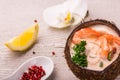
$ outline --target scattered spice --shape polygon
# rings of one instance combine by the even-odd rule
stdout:
[[[34,54],[35,54],[34,50],[33,53]]]
[[[33,21],[36,23],[39,21],[35,20]]]
[[[35,65],[31,66],[29,69],[28,67],[28,72],[24,72],[20,80],[41,80],[42,77],[46,74],[44,68],[43,70],[42,66],[38,66]]]
[[[55,52],[53,50],[52,55],[55,55]]]

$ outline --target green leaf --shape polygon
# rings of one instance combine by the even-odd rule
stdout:
[[[103,62],[100,62],[100,65],[98,66],[103,67]]]
[[[78,44],[76,44],[73,48],[73,49],[75,53],[76,54],[72,57],[72,61],[82,67],[87,67],[88,63],[87,61],[87,57],[84,52],[85,50],[86,41],[82,41]]]

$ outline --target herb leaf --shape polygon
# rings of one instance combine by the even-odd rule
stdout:
[[[103,62],[100,62],[99,66],[102,67],[103,67]]]
[[[80,44],[76,44],[73,48],[73,49],[76,53],[80,53],[85,51],[85,49],[86,41],[81,41]]]
[[[76,54],[72,57],[72,61],[82,67],[87,67],[88,63],[87,60],[87,56],[85,54],[85,49],[86,41],[81,41],[80,44],[76,44],[73,48],[73,49],[75,53]]]

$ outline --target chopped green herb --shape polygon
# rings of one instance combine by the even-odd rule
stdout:
[[[108,59],[110,62],[112,59],[112,54],[113,54],[111,50],[108,54],[107,60]]]
[[[107,57],[108,61],[111,61],[113,59],[115,52],[116,54],[116,49],[115,46],[112,50],[112,51],[109,52]]]
[[[87,67],[88,63],[87,60],[87,56],[85,54],[85,49],[86,41],[81,41],[80,44],[76,44],[73,48],[73,49],[75,53],[76,54],[72,57],[72,61],[80,66],[85,67]]]
[[[103,67],[103,62],[100,62],[100,65],[98,66]]]
[[[81,41],[80,44],[76,44],[73,48],[73,49],[76,53],[80,53],[85,51],[85,49],[86,41]]]

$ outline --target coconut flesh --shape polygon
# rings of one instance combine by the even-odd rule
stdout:
[[[86,2],[83,0],[68,0],[60,4],[50,7],[48,7],[48,8],[44,10],[43,15],[44,21],[51,27],[58,28],[62,28],[70,26],[73,26],[79,24],[85,17],[87,13],[87,9],[88,10]],[[65,19],[68,15],[69,12],[70,16],[70,17],[67,23],[66,23]]]
[[[113,45],[116,47],[116,54],[115,52],[114,56],[111,61],[109,61],[106,59],[105,59],[100,58],[100,56],[95,54],[98,53],[99,54],[100,49],[101,51],[100,46],[97,45],[94,39],[90,40],[92,39],[83,39],[81,40],[85,40],[87,44],[85,47],[86,48],[85,53],[87,56],[88,66],[85,68],[88,69],[98,71],[102,71],[103,70],[117,59],[118,56],[120,51],[120,46],[116,44]],[[110,28],[105,26],[106,25],[93,25],[95,26],[91,26],[91,28],[97,31],[104,32],[111,34],[115,36],[119,36],[118,35],[114,30]],[[76,53],[73,51],[73,46],[75,46],[75,44],[71,43],[70,47],[70,51],[71,57]],[[103,65],[101,68],[100,65],[101,61],[103,64]],[[94,58],[91,58],[92,57]]]

